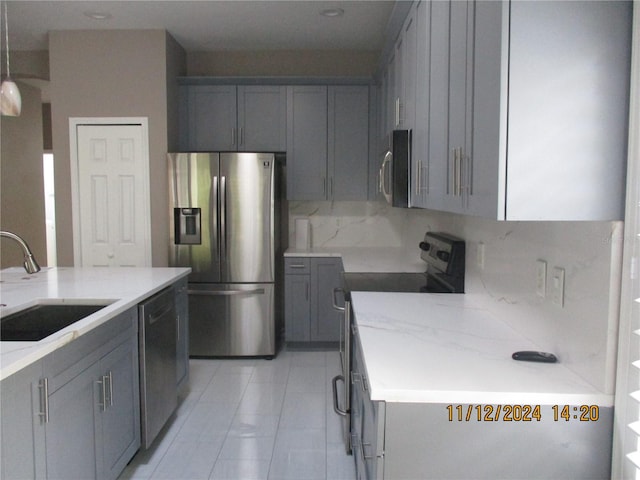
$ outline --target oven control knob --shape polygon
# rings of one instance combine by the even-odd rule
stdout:
[[[450,253],[449,252],[440,250],[436,254],[437,258],[445,262],[448,262],[450,257]]]
[[[426,242],[420,242],[419,245],[420,249],[424,251],[429,251],[430,249],[430,244]]]

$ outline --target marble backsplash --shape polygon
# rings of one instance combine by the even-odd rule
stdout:
[[[381,202],[289,202],[289,224],[292,231],[296,218],[308,218],[311,226],[311,247],[402,247],[419,258],[418,244],[427,230],[447,232],[464,238],[467,243],[466,292],[500,319],[545,350],[555,353],[564,364],[603,392],[612,394],[614,390],[623,224],[619,222],[503,222],[418,209],[398,209]],[[552,268],[556,266],[565,269],[565,300],[563,308],[553,303],[550,289]],[[536,262],[539,258],[547,262],[547,295],[543,298],[536,294]],[[484,245],[485,254],[484,269],[476,262],[479,243]],[[290,245],[294,238],[295,232],[290,231]]]

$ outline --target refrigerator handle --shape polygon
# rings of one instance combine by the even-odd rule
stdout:
[[[211,230],[214,236],[214,246],[216,254],[220,260],[221,257],[220,246],[219,236],[220,238],[219,223],[219,196],[218,192],[219,188],[219,177],[216,175],[214,175],[213,180],[213,195],[212,216],[213,224]]]
[[[261,295],[265,294],[265,288],[258,288],[251,290],[188,290],[187,294],[191,295],[202,296],[222,296],[245,295]]]
[[[220,200],[221,203],[220,208],[220,256],[221,262],[226,256],[226,218],[227,214],[226,207],[226,176],[221,176],[221,180],[220,189],[221,187]]]

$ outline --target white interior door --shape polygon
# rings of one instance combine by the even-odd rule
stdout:
[[[143,124],[75,124],[70,127],[75,128],[77,189],[77,196],[74,202],[74,220],[76,265],[89,266],[150,266],[150,219],[147,142],[146,129]]]

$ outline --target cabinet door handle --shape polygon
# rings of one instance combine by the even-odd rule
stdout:
[[[101,393],[101,397],[99,401],[99,405],[102,411],[105,412],[107,408],[106,389],[106,382],[108,381],[108,377],[103,375],[100,380],[96,381],[97,384],[100,385]]]
[[[234,127],[232,127],[231,130],[231,145],[234,146],[235,146],[236,142],[236,132]]]
[[[467,178],[467,185],[468,193],[469,195],[473,195],[473,175],[474,171],[473,168],[474,164],[472,156],[468,156],[470,157],[467,157],[467,171],[468,169]]]
[[[43,423],[49,423],[49,418],[48,385],[48,378],[45,377],[39,381],[38,388],[40,392],[40,397],[41,401],[42,411],[37,414],[42,418]]]
[[[243,127],[240,127],[239,132],[239,145],[244,145],[244,131]]]
[[[306,301],[309,301],[310,295],[310,284],[308,280],[306,283]]]
[[[291,264],[290,263],[289,268],[296,269],[302,269],[306,268],[306,265],[304,264]]]
[[[109,371],[107,376],[109,387],[109,406],[113,406],[113,376],[112,371]]]

